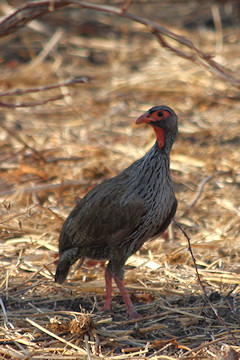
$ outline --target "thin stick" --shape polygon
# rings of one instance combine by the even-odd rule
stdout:
[[[0,354],[2,355],[6,355],[6,360],[7,358],[20,360],[21,359],[25,360],[26,359],[26,355],[23,355],[19,352],[14,349],[6,348],[6,343],[8,342],[4,342],[4,348],[2,347],[0,347]],[[13,339],[12,341],[11,339],[11,343],[14,343]],[[31,359],[30,357],[29,359]]]
[[[2,330],[5,334],[7,338],[8,338],[22,351],[23,351],[25,355],[25,360],[26,358],[26,357],[30,359],[31,358],[29,352],[16,340],[14,338],[10,333],[11,332],[4,330],[6,329],[2,329]],[[20,337],[18,332],[16,332],[17,337]]]
[[[1,296],[0,298],[0,305],[2,309],[4,323],[4,327],[7,329],[9,329],[9,327],[12,329],[14,329],[14,327],[12,323],[10,322],[9,322],[7,314],[6,309],[3,302]]]
[[[0,93],[0,97],[5,96],[20,95],[45,91],[46,91],[62,87],[63,86],[70,86],[76,84],[85,83],[89,83],[90,79],[90,77],[84,76],[74,76],[76,77],[71,77],[70,79],[60,82],[56,84],[52,84],[48,85],[35,87],[27,89],[16,89],[8,91],[2,92]]]
[[[81,83],[85,83],[89,82],[89,77],[73,77],[75,78],[70,78],[69,80],[56,84],[54,84],[46,86],[42,86],[23,90],[24,89],[16,89],[9,91],[0,93],[0,97],[2,96],[17,95],[21,95],[25,94],[38,92],[42,91],[46,91],[52,89],[58,88],[64,86],[69,86],[75,84]],[[0,107],[15,108],[21,108],[37,106],[47,104],[45,103],[51,102],[62,99],[68,96],[70,94],[68,93],[64,94],[62,94],[54,96],[44,100],[29,102],[7,103],[0,102]]]
[[[85,343],[87,351],[88,359],[88,360],[92,360],[92,359],[89,343],[89,339],[87,335],[85,335],[84,338]]]
[[[213,3],[211,7],[211,10],[214,23],[216,31],[216,50],[220,53],[222,52],[223,44],[223,32],[221,18],[219,7],[220,6],[216,3]]]
[[[173,219],[174,224],[177,226],[186,238],[188,242],[188,249],[190,253],[193,260],[194,265],[199,283],[203,291],[204,296],[214,313],[217,318],[226,329],[230,336],[231,336],[238,346],[240,346],[240,343],[233,333],[231,331],[228,325],[227,325],[219,314],[217,310],[212,303],[209,298],[206,291],[205,287],[202,282],[199,274],[197,265],[196,260],[193,253],[189,236],[187,234],[183,229],[179,223],[178,223]]]
[[[57,335],[45,328],[38,324],[34,321],[28,318],[26,318],[26,321],[43,332],[58,340],[63,343],[64,343],[69,346],[79,351],[80,354],[87,355],[87,352],[83,349],[79,347],[64,339]]]
[[[128,10],[131,4],[132,0],[126,0],[123,6],[122,5],[122,10],[123,12]]]
[[[62,37],[64,33],[64,30],[61,28],[57,28],[57,29],[53,35],[47,43],[45,44],[44,45],[42,50],[38,55],[30,64],[30,68],[32,68],[38,65],[44,61],[44,60],[55,47]]]
[[[231,170],[229,171],[220,171],[213,174],[202,180],[198,186],[197,192],[195,197],[191,204],[188,207],[181,215],[180,217],[182,217],[188,213],[190,209],[194,207],[194,206],[197,202],[201,196],[203,192],[203,190],[206,184],[210,181],[215,177],[221,175],[231,175]]]
[[[202,349],[210,346],[217,343],[222,342],[227,339],[224,336],[222,337],[221,338],[210,341],[207,343],[205,342],[195,348],[194,348],[190,350],[183,354],[185,355],[181,356],[181,359],[189,359],[189,355],[193,353],[195,353]],[[194,358],[195,360],[195,357]]]
[[[35,153],[36,154],[37,154],[40,159],[45,162],[45,160],[42,154],[37,150],[31,146],[26,143],[25,140],[21,139],[23,138],[17,134],[13,130],[8,128],[0,121],[0,127],[6,131],[9,135],[23,145],[24,145],[25,148],[29,149]]]
[[[47,184],[19,189],[13,189],[5,191],[0,192],[0,197],[2,197],[10,195],[15,193],[24,194],[28,194],[42,192],[46,192],[54,190],[62,190],[68,188],[81,186],[85,186],[89,185],[89,184],[80,180],[71,180],[73,181],[68,181],[60,183],[54,184]]]
[[[70,94],[66,94],[64,95],[60,95],[54,96],[44,100],[29,102],[10,103],[6,103],[0,102],[0,107],[13,108],[19,108],[32,107],[46,104],[46,103],[55,101],[61,99]]]

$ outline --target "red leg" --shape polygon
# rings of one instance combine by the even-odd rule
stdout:
[[[132,302],[128,292],[124,285],[123,281],[118,277],[114,275],[113,274],[116,284],[118,287],[123,299],[126,306],[128,310],[127,312],[131,319],[132,318],[136,318],[141,317],[141,315],[137,313]]]
[[[105,302],[103,308],[101,309],[105,311],[109,311],[111,310],[112,296],[112,276],[106,266],[105,273],[106,290],[105,295]]]

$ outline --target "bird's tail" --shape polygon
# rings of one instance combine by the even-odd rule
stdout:
[[[56,271],[55,277],[55,281],[61,284],[62,283],[64,282],[67,276],[71,265],[72,265],[77,261],[79,257],[77,254],[77,248],[72,248],[65,250],[60,256]]]
[[[67,267],[63,270],[62,268],[60,271],[59,263],[56,270],[55,278],[56,279],[54,280],[60,284],[62,284],[65,280],[68,274],[70,266],[65,266]]]

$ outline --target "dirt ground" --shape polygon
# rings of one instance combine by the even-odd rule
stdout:
[[[4,359],[203,359],[234,360],[240,358],[240,263],[239,217],[240,213],[240,170],[239,166],[240,130],[240,90],[225,79],[163,48],[154,36],[143,25],[112,14],[71,6],[40,17],[12,34],[0,38],[0,62],[1,66],[0,99],[6,106],[1,105],[0,120],[0,285],[1,292],[0,343],[0,357]],[[167,234],[145,244],[126,264],[125,282],[137,310],[143,317],[136,320],[127,320],[126,310],[118,291],[114,287],[113,308],[109,315],[100,311],[104,300],[104,264],[87,260],[80,269],[71,272],[65,284],[59,285],[53,281],[58,257],[58,237],[64,220],[79,198],[95,185],[116,174],[144,154],[154,144],[155,136],[151,128],[135,125],[136,118],[151,107],[162,104],[172,107],[179,116],[179,134],[171,154],[171,168],[179,205],[176,218],[191,239],[191,245],[201,279],[211,304],[207,300],[198,280],[186,238],[175,225]],[[240,8],[238,2],[179,1],[133,1],[128,11],[157,22],[169,30],[187,38],[203,51],[210,54],[239,80],[240,60]],[[13,94],[2,96],[3,92],[15,89],[27,89],[64,82],[61,87],[22,95]],[[82,75],[88,82],[68,86],[64,81]],[[6,16],[12,9],[4,0],[0,5],[0,16]],[[121,2],[97,2],[121,6]],[[46,102],[52,97],[59,97],[56,101]],[[36,106],[26,106],[33,102],[40,104]],[[173,45],[181,49],[180,45],[172,41]]]

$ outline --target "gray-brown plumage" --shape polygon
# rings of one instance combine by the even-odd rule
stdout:
[[[169,166],[169,155],[177,134],[177,116],[172,109],[166,106],[155,106],[137,119],[136,123],[146,123],[151,125],[156,133],[157,141],[147,154],[132,164],[115,177],[104,181],[86,194],[84,198],[77,204],[63,224],[59,240],[59,261],[56,272],[56,281],[61,283],[66,279],[70,266],[83,256],[93,259],[104,259],[109,260],[105,273],[106,283],[106,294],[104,310],[110,310],[111,306],[112,281],[113,277],[121,293],[131,318],[139,316],[134,308],[128,293],[123,283],[124,265],[129,256],[136,252],[146,240],[161,234],[166,230],[177,209],[177,201],[175,197]]]

